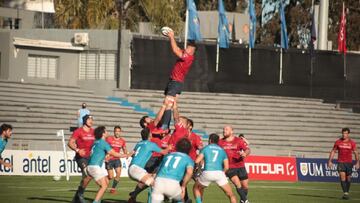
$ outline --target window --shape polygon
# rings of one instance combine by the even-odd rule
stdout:
[[[38,78],[42,78],[55,79],[56,77],[57,67],[58,61],[58,57],[51,56],[35,55],[29,55],[28,58],[28,77]]]
[[[89,52],[82,53],[80,54],[79,75],[79,79],[84,80],[115,80],[116,60],[116,53],[112,52],[104,52],[100,51],[94,52],[89,51]]]

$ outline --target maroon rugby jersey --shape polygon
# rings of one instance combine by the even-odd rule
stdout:
[[[175,130],[171,136],[170,141],[169,139],[169,144],[173,146],[173,147],[172,151],[176,151],[175,148],[177,142],[181,139],[187,136],[188,132],[188,129],[180,122],[179,122],[175,124]]]
[[[152,142],[156,144],[162,149],[166,149],[168,147],[169,141],[169,140],[171,136],[172,135],[168,134],[161,138],[158,136],[154,136],[149,140]],[[162,154],[157,152],[153,152],[152,156],[155,157],[160,157],[164,155]]]
[[[91,128],[89,132],[86,132],[83,128],[82,126],[74,131],[71,137],[72,138],[76,140],[77,147],[80,151],[80,149],[84,149],[85,151],[85,155],[81,157],[85,158],[89,158],[90,156],[92,147],[95,140],[94,131],[95,130]],[[79,153],[78,156],[80,156]]]
[[[349,139],[348,141],[344,141],[344,140],[340,138],[335,143],[333,149],[338,151],[338,162],[343,163],[351,163],[352,161],[352,154],[355,149],[356,151],[356,144],[353,140]]]
[[[120,150],[124,148],[126,148],[126,141],[122,138],[117,138],[114,136],[110,136],[106,138],[106,142],[109,143],[109,144],[115,152],[120,153]],[[110,156],[109,160],[115,160],[119,159],[118,157]]]
[[[193,132],[188,136],[186,137],[190,140],[191,144],[191,149],[189,153],[189,155],[191,158],[191,159],[195,161],[197,156],[197,150],[199,150],[203,147],[203,143],[200,136],[196,134]]]
[[[189,54],[184,51],[181,57],[177,60],[172,70],[172,72],[170,78],[173,80],[180,82],[184,82],[185,78],[185,77],[190,69],[192,64],[194,60],[194,56]]]
[[[235,137],[234,138],[232,141],[227,141],[223,138],[224,139],[219,140],[219,146],[221,146],[225,151],[228,157],[229,161],[229,168],[238,168],[245,167],[244,159],[240,156],[240,151],[244,151],[248,149],[249,148],[247,144],[241,138]]]

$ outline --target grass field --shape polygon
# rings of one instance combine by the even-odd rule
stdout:
[[[339,183],[323,183],[301,182],[294,183],[284,182],[250,181],[249,199],[251,203],[288,202],[322,203],[339,202],[360,202],[360,184],[351,184],[350,200],[341,200],[342,193]],[[65,181],[63,176],[61,181],[53,181],[51,177],[31,177],[9,176],[0,176],[0,203],[22,203],[26,202],[37,203],[48,203],[71,202],[79,181],[80,177],[72,177],[69,182]],[[127,178],[122,178],[118,187],[118,193],[114,195],[106,193],[103,199],[102,203],[111,203],[116,202],[123,203],[127,201],[129,192],[134,188],[135,183]],[[204,203],[224,203],[228,201],[224,194],[216,186],[212,185],[205,191]],[[97,186],[92,182],[86,191],[85,196],[89,203],[91,203],[97,191]],[[147,192],[143,192],[138,198],[138,202],[146,202]],[[191,188],[194,183],[191,183]]]

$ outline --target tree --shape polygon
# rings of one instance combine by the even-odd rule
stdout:
[[[54,0],[55,8],[55,21],[58,26],[58,27],[63,28],[78,29],[87,28],[87,22],[85,17],[84,19],[85,13],[85,9],[83,9],[87,7],[87,1],[83,0],[56,0],[55,2]]]
[[[160,30],[160,28],[164,26],[168,26],[173,28],[175,32],[179,32],[183,30],[183,18],[185,11],[185,6],[184,1],[174,0],[140,0],[140,6],[144,13],[146,18],[155,26],[155,30]]]
[[[346,31],[347,37],[346,41],[348,50],[360,50],[360,21],[359,23],[360,15],[360,1],[348,0],[344,0],[347,13],[346,14]],[[337,38],[339,30],[339,25],[342,9],[342,1],[329,1],[329,28],[328,39],[333,42],[333,49],[336,50],[337,48]]]

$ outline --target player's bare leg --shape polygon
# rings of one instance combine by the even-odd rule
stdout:
[[[128,201],[129,203],[136,202],[136,196],[142,191],[153,184],[154,182],[154,175],[152,174],[148,174],[144,176],[137,185],[135,190],[129,194],[130,196],[129,200]]]
[[[193,187],[193,192],[195,199],[196,203],[202,203],[202,199],[203,195],[204,186],[203,186],[197,181],[196,181]]]
[[[100,203],[100,201],[104,194],[107,188],[109,182],[107,177],[104,177],[99,180],[95,182],[100,186],[100,188],[97,193],[93,203]]]
[[[236,203],[237,201],[235,195],[233,194],[231,186],[228,184],[224,184],[226,185],[220,186],[221,188],[227,196],[229,198],[230,202],[231,203]]]
[[[240,197],[242,202],[246,202],[248,201],[247,198],[248,180],[246,180],[240,181],[240,180],[238,176],[234,176],[231,178],[231,182],[235,185],[237,193],[238,193]],[[243,187],[245,188],[242,188]]]
[[[113,169],[109,169],[111,170],[107,170],[108,174],[108,179],[111,180],[114,178],[114,173]]]
[[[113,174],[113,178],[114,177],[111,190],[110,191],[111,193],[115,193],[116,191],[116,187],[120,180],[121,171],[121,167],[117,167],[115,170],[116,174],[115,178]]]
[[[351,176],[346,176],[346,173],[341,171],[342,172],[339,172],[340,181],[342,189],[342,190],[344,194],[342,198],[345,199],[349,199],[349,190],[350,186]]]

